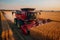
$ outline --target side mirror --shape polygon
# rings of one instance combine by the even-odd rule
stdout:
[[[12,16],[14,13],[16,12],[12,12]]]

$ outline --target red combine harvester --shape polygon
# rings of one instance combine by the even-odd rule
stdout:
[[[35,25],[39,25],[39,23],[37,21],[36,17],[37,13],[33,11],[36,9],[32,8],[22,8],[21,11],[17,10],[16,10],[15,14],[16,18],[15,17],[14,22],[17,26],[17,27],[21,29],[24,34],[29,34],[29,29]]]
[[[20,12],[20,10],[16,10],[16,12],[12,12],[12,14],[15,13],[16,18],[14,18],[14,22],[17,26],[20,30],[21,29],[24,34],[29,34],[30,27],[31,29],[33,26],[37,26],[41,23],[45,24],[45,23],[53,21],[60,22],[60,21],[59,21],[48,19],[39,18],[38,20],[36,14],[37,16],[37,12],[33,11],[36,9],[32,8],[22,8]],[[40,13],[39,12],[39,14],[40,14]]]
[[[44,24],[48,22],[54,21],[56,20],[46,19],[40,18],[38,19],[36,15],[37,15],[37,12],[34,11],[36,9],[32,8],[22,8],[20,12],[20,10],[16,10],[16,12],[12,12],[12,14],[15,13],[16,18],[14,18],[14,22],[16,26],[17,25],[18,28],[21,29],[24,34],[29,34],[30,27],[31,29],[33,26],[37,26],[42,23]],[[38,12],[40,15],[41,13]],[[58,22],[60,21],[55,21]]]

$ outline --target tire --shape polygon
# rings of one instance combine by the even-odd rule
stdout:
[[[30,31],[26,30],[27,31],[23,31],[22,30],[23,34],[28,35],[30,34]]]
[[[24,35],[29,35],[30,33],[30,32],[24,25],[23,27],[22,25],[21,30]]]

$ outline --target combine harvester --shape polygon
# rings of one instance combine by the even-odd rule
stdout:
[[[12,14],[15,13],[16,18],[14,18],[14,22],[17,26],[17,27],[21,29],[24,34],[29,34],[30,32],[30,28],[34,27],[32,26],[37,26],[41,23],[46,23],[48,20],[48,22],[52,20],[46,19],[46,20],[41,18],[39,19],[37,18],[37,14],[40,13],[38,14],[42,14],[40,12],[36,13],[38,12],[33,11],[36,9],[32,8],[22,8],[20,12],[20,10],[16,10],[16,12],[12,12]]]

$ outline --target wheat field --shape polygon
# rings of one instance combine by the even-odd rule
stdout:
[[[60,40],[60,22],[48,22],[50,23],[42,24],[36,27],[32,27],[30,30],[30,35],[34,38],[36,39],[34,40]],[[37,17],[45,19],[49,19],[53,20],[60,21],[60,12],[41,12],[41,15],[37,15]],[[15,16],[11,14],[13,13],[11,12],[7,11],[9,12],[5,12],[6,14],[5,15],[7,18],[8,19],[12,21],[14,20]]]
[[[44,24],[42,24],[36,27],[32,27],[30,30],[30,33],[33,38],[35,38],[35,40],[60,40],[60,22],[55,22],[54,21]],[[60,12],[41,12],[42,14],[38,16],[41,18],[48,19],[57,20],[55,21],[60,21]]]
[[[52,12],[41,12],[41,15],[38,16],[41,18],[50,19],[60,21],[60,11],[56,11]]]

